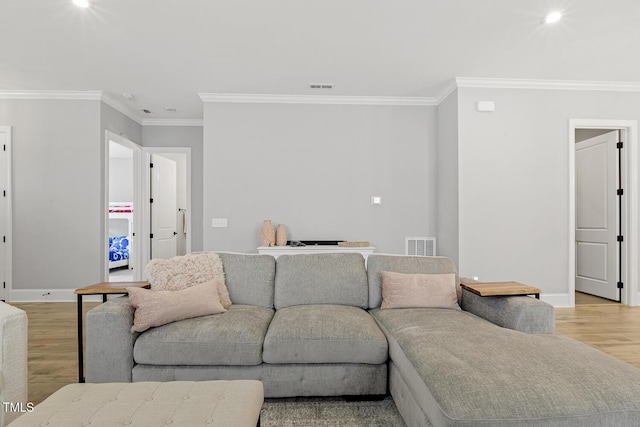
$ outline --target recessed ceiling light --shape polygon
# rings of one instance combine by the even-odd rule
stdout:
[[[132,100],[136,97],[132,94],[128,93],[122,93],[122,97],[127,100]]]
[[[89,0],[72,0],[74,4],[78,6],[79,7],[86,8],[90,6]]]
[[[545,17],[545,23],[549,24],[552,23],[558,22],[562,17],[562,13],[559,11],[555,11],[550,13]]]
[[[170,112],[176,112],[176,108],[172,107],[165,107],[165,111]]]

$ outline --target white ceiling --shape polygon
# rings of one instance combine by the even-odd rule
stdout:
[[[5,98],[19,91],[102,91],[136,113],[140,119],[202,119],[201,93],[409,97],[438,97],[454,77],[629,82],[640,82],[640,0],[627,0],[201,0],[93,0],[90,9],[79,9],[69,0],[0,0],[0,90]],[[541,23],[548,11],[563,9],[565,18],[553,26]],[[308,89],[308,83],[334,83],[334,89],[322,91]],[[132,101],[123,99],[122,92],[136,95]],[[149,108],[154,115],[141,114],[140,108]],[[177,112],[165,112],[165,107],[177,108]]]

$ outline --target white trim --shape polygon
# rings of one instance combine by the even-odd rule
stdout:
[[[575,224],[576,206],[575,193],[576,189],[575,172],[575,129],[606,129],[626,131],[626,151],[627,155],[623,167],[623,177],[627,211],[625,227],[626,233],[626,251],[624,255],[623,266],[625,266],[625,286],[622,295],[622,303],[634,306],[640,303],[639,288],[640,271],[637,260],[640,259],[640,208],[638,195],[640,190],[639,172],[640,164],[640,150],[638,138],[638,121],[634,120],[569,119],[569,142],[568,146],[569,168],[569,216],[568,220],[569,234],[568,275],[570,306],[575,306],[575,265],[576,261],[575,246]]]
[[[1,166],[5,167],[6,191],[6,202],[4,215],[5,227],[5,235],[6,237],[4,245],[5,253],[5,263],[4,267],[6,288],[4,290],[4,295],[7,302],[11,302],[12,278],[12,238],[13,222],[12,218],[13,206],[12,161],[12,126],[0,126],[0,132],[6,133],[6,149],[5,151],[6,163]]]
[[[540,296],[541,301],[546,302],[557,308],[572,307],[574,306],[572,295],[569,293],[558,293],[548,294],[542,293]]]
[[[0,90],[0,99],[16,99],[39,100],[101,100],[103,92],[97,91],[49,90],[43,90],[39,91],[31,90]]]
[[[326,96],[294,95],[264,94],[246,94],[224,93],[198,93],[203,102],[220,103],[264,103],[287,104],[313,104],[336,105],[371,105],[394,106],[436,106],[437,102],[435,98],[431,97],[396,97],[374,96]]]
[[[75,289],[14,289],[11,293],[11,303],[36,302],[76,302],[78,297],[74,294]],[[102,295],[83,295],[83,302],[95,301],[96,302],[102,302]],[[121,295],[114,294],[110,297],[113,298]]]
[[[113,96],[107,93],[102,92],[100,100],[114,109],[119,112],[133,120],[142,126],[143,118],[139,117],[140,113],[135,109],[127,106],[120,102]]]
[[[436,105],[440,105],[443,101],[459,87],[456,79],[451,79],[440,92],[435,99]]]
[[[636,82],[618,82],[596,81],[547,80],[508,79],[496,78],[484,78],[462,77],[456,77],[455,81],[458,88],[487,88],[510,89],[535,89],[558,90],[599,91],[628,92],[640,92],[640,83]]]
[[[142,119],[142,126],[184,126],[203,127],[203,119],[166,119],[157,118],[153,119]]]

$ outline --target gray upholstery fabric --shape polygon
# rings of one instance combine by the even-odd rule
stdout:
[[[402,357],[397,356],[400,350],[406,357],[407,365],[402,373],[405,380],[411,382],[413,368],[437,404],[429,406],[429,399],[422,393],[415,397],[434,426],[518,426],[522,425],[603,426],[637,426],[640,419],[640,370],[623,362],[573,340],[552,335],[533,335],[498,327],[469,313],[451,310],[425,309],[377,310],[371,312],[391,337],[397,341],[397,349],[390,340],[391,360],[402,371]],[[408,388],[415,392],[417,388],[409,383]]]
[[[388,353],[387,340],[374,320],[367,312],[360,308],[348,306],[328,305],[305,305],[285,308],[277,311],[269,327],[264,343],[263,360],[267,363],[365,363],[378,364],[386,362]]]
[[[456,283],[459,283],[456,267],[454,263],[450,258],[444,257],[431,257],[411,256],[393,255],[371,254],[367,260],[367,271],[369,287],[369,308],[376,308],[380,306],[382,301],[382,294],[381,271],[389,271],[410,274],[433,274],[456,273]],[[458,285],[457,291],[459,298],[461,292]]]
[[[538,333],[553,334],[555,329],[555,311],[553,306],[537,299],[525,296],[491,297],[482,297],[464,289],[462,291],[461,308],[500,326],[527,333]]]
[[[131,382],[132,375],[131,371],[134,365],[133,354],[133,346],[138,334],[129,332],[133,323],[134,310],[129,303],[127,296],[113,299],[92,309],[87,313],[85,322],[86,356],[85,373],[86,381],[94,383],[117,382]]]
[[[273,309],[275,269],[275,258],[269,255],[245,254],[217,252],[220,257],[221,257],[225,274],[225,282],[229,291],[231,300],[234,304],[255,305]]]
[[[330,304],[349,305],[364,308],[368,307],[368,285],[364,259],[360,253],[341,253],[337,254],[315,254],[283,255],[277,258],[275,289],[275,308],[279,309],[295,305],[316,304]]]
[[[226,313],[199,317],[171,323],[144,331],[136,340],[134,348],[134,359],[136,363],[156,365],[256,365],[262,363],[262,351],[265,334],[273,315],[273,310],[263,307],[233,304]]]
[[[418,397],[422,401],[426,400],[426,395],[421,393],[414,392],[409,386],[400,373],[394,362],[390,361],[388,374],[389,380],[389,391],[394,400],[396,407],[401,415],[407,426],[416,427],[420,426],[429,427],[433,426],[419,404],[416,400]]]
[[[245,379],[251,379],[260,380],[264,386],[265,397],[270,398],[305,396],[379,395],[387,393],[387,364],[376,365],[368,364],[264,364],[257,366],[166,366],[136,365],[133,370],[133,381],[191,381]]]

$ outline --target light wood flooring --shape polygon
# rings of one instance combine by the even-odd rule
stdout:
[[[36,405],[63,386],[78,381],[76,303],[24,303],[14,305],[26,311],[29,319],[29,346],[28,350],[29,378],[29,400]],[[590,300],[591,303],[578,305],[574,308],[564,308],[556,309],[556,333],[576,339],[640,368],[640,307],[631,307],[618,304],[601,303],[597,300]],[[86,302],[83,307],[85,312],[99,303]]]

